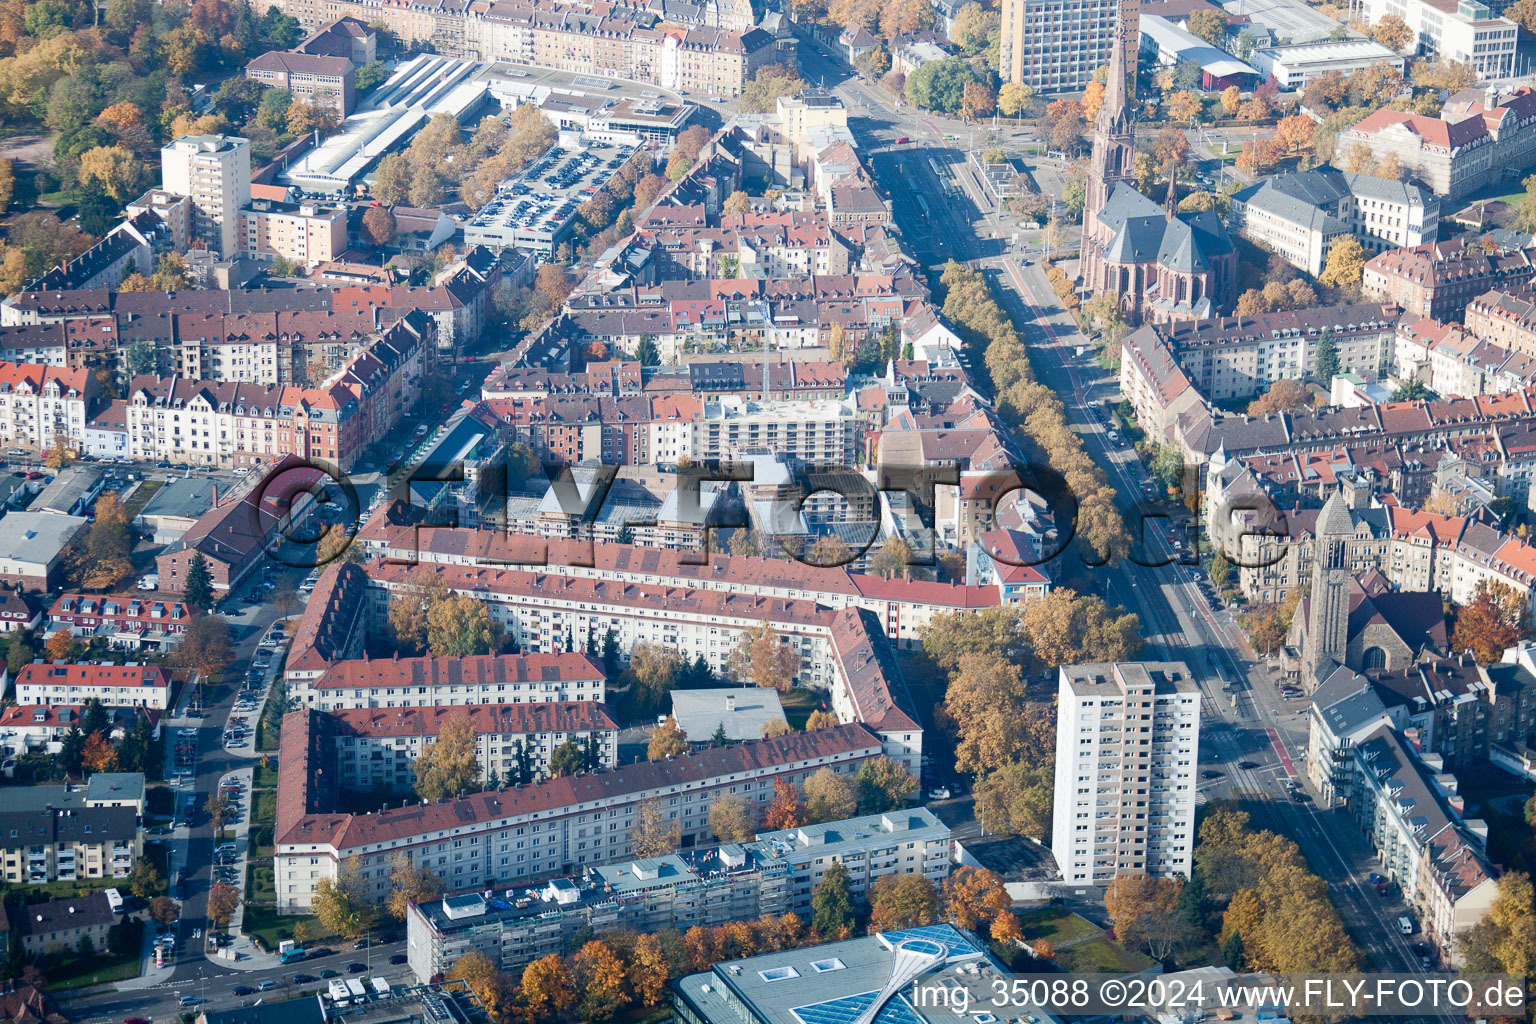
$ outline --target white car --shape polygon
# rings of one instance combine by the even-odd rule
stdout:
[[[941,800],[948,799],[951,795],[950,790],[946,787],[937,787],[929,790],[928,797],[931,800]]]

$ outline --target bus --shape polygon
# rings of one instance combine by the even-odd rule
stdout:
[[[307,958],[307,951],[301,948],[296,947],[285,951],[280,954],[280,963],[286,965],[292,963],[301,962]]]

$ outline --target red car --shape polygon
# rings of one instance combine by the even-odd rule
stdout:
[[[124,1020],[123,1024],[151,1024],[151,1019],[142,1017],[131,1017]]]
[[[909,143],[911,141],[909,136],[900,136],[895,139],[893,143],[897,145]]]

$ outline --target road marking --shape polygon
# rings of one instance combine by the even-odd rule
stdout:
[[[1287,773],[1291,777],[1296,777],[1296,773],[1288,752],[1276,729],[1272,727],[1267,727],[1266,731],[1270,738],[1272,744],[1279,755]]]

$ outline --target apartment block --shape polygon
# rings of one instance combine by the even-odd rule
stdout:
[[[160,666],[134,664],[118,665],[107,663],[67,664],[47,662],[35,662],[23,667],[15,677],[16,700],[18,704],[44,706],[85,704],[94,699],[109,707],[138,707],[162,710],[168,709],[172,681],[169,670]]]
[[[90,371],[83,369],[73,370],[30,363],[0,362],[0,444],[42,451],[59,446],[83,448],[88,418],[98,396],[98,381]]]
[[[827,864],[842,862],[854,875],[854,892],[863,893],[870,878],[899,873],[922,874],[938,885],[951,870],[949,829],[926,809],[918,808],[759,835],[755,841],[593,867],[575,878],[559,877],[525,887],[447,897],[412,906],[406,923],[412,970],[418,978],[432,977],[466,953],[480,951],[508,970],[561,949],[561,944],[577,929],[652,931],[724,924],[794,911],[808,921],[811,895]]]
[[[1201,694],[1197,683],[1183,662],[1062,665],[1059,676],[1057,753],[1052,850],[1065,883],[1103,885],[1122,874],[1189,877],[1192,863]]]
[[[311,268],[340,258],[347,248],[347,210],[341,206],[324,206],[312,203],[286,203],[269,200],[255,200],[239,211],[240,251],[264,259],[283,258],[302,267]]]
[[[167,192],[188,197],[193,205],[191,230],[194,239],[200,239],[222,256],[231,257],[240,251],[239,212],[251,199],[250,144],[246,139],[219,135],[185,136],[168,144],[161,151],[162,188]]]
[[[85,792],[64,787],[17,787],[0,810],[0,878],[11,885],[36,885],[54,882],[128,877],[143,852],[138,810],[131,806],[97,803]]]
[[[306,679],[307,673],[290,678],[291,696],[297,702],[326,711],[378,708],[423,708],[555,702],[604,702],[606,673],[601,665],[584,654],[559,651],[544,654],[484,655],[455,658],[357,658],[332,662],[320,676]]]
[[[1004,81],[1025,83],[1040,92],[1053,93],[1079,92],[1086,87],[1099,67],[1109,63],[1119,9],[1129,26],[1129,54],[1137,52],[1137,3],[1118,4],[1112,0],[1068,0],[1064,3],[1041,0],[1003,0],[1001,11],[1001,74]]]
[[[568,741],[595,759],[597,767],[610,768],[616,764],[618,728],[601,703],[583,701],[483,705],[470,707],[370,708],[334,712],[340,781],[344,788],[366,791],[375,787],[406,791],[416,783],[412,764],[436,739],[446,722],[462,718],[469,722],[478,740],[478,761],[485,772],[510,781],[530,781],[551,776],[550,763],[553,752]]]
[[[642,933],[722,924],[784,913],[788,908],[789,872],[783,864],[737,845],[595,866],[576,878],[559,877],[525,887],[452,896],[412,906],[407,917],[408,953],[413,974],[419,979],[437,976],[466,953],[481,952],[505,969],[513,969],[549,954],[562,952],[571,934],[587,928],[600,932],[623,928]]]
[[[709,842],[708,810],[715,800],[729,793],[760,809],[767,806],[777,779],[797,785],[823,767],[851,776],[864,762],[882,755],[881,739],[859,723],[695,752],[664,761],[627,764],[614,769],[472,794],[460,800],[424,805],[414,802],[368,814],[339,812],[333,727],[326,714],[303,709],[286,715],[282,732],[276,841],[276,892],[280,911],[309,908],[319,878],[335,879],[341,861],[356,857],[371,897],[382,898],[389,887],[390,861],[402,854],[440,877],[449,891],[460,892],[515,885],[634,857],[632,833],[642,803],[657,807],[679,828],[682,850]]]

